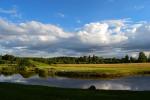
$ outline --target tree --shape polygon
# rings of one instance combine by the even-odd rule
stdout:
[[[137,59],[133,57],[130,57],[130,63],[136,63]]]
[[[125,63],[129,63],[129,56],[127,54],[123,59],[124,64]]]
[[[0,60],[2,60],[2,55],[0,55]]]
[[[9,55],[7,54],[3,56],[2,57],[3,60],[7,60],[11,61],[15,59],[15,58],[13,55]]]
[[[140,63],[144,62],[147,62],[147,58],[145,54],[143,53],[145,52],[141,52],[139,53],[138,62],[142,62]]]
[[[37,67],[32,63],[31,62],[29,59],[25,58],[21,58],[20,60],[19,58],[18,64],[18,68],[23,70],[27,68],[28,67]]]
[[[148,60],[149,63],[150,61],[150,53],[149,56],[147,60]]]

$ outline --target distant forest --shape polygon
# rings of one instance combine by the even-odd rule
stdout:
[[[40,62],[48,64],[108,64],[123,63],[141,63],[150,62],[150,56],[148,57],[143,53],[145,52],[140,52],[138,57],[137,58],[129,57],[127,54],[125,57],[121,58],[106,58],[95,56],[96,55],[90,56],[74,57],[56,57],[48,58],[32,57],[14,57],[16,56],[5,54],[7,55],[1,55],[0,58],[0,64],[4,64],[8,63],[11,64],[15,63],[14,64],[22,61],[24,63],[28,61],[29,60],[37,61]]]

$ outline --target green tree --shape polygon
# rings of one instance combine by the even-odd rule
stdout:
[[[150,62],[150,55],[149,53],[148,62]]]
[[[124,59],[124,63],[129,63],[129,56],[127,54]]]
[[[3,56],[2,57],[3,60],[7,60],[11,61],[15,59],[15,58],[13,55],[9,55],[7,54]]]
[[[139,53],[138,62],[147,62],[147,58],[144,52],[141,52]]]
[[[23,70],[28,67],[34,67],[36,66],[32,63],[31,63],[29,59],[25,58],[21,58],[20,60],[19,58],[18,64],[18,68],[22,70]]]
[[[136,63],[137,59],[133,57],[130,57],[130,63]]]
[[[2,60],[2,55],[0,55],[0,60]]]

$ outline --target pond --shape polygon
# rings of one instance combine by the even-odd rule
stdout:
[[[37,75],[32,76],[28,78],[25,78],[20,75],[21,74],[16,74],[8,76],[2,75],[1,73],[0,78],[0,82],[21,83],[19,84],[41,85],[46,86],[62,87],[65,88],[79,88],[86,89],[90,87],[91,85],[95,85],[97,89],[114,90],[128,90],[137,91],[150,90],[150,78],[149,76],[145,76],[127,77],[115,79],[82,79],[76,79],[61,77],[50,77],[44,78],[40,77]]]

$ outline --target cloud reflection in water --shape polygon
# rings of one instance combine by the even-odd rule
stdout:
[[[52,78],[41,78],[37,75],[33,76],[29,78],[24,78],[20,75],[19,74],[15,74],[15,75],[8,76],[0,75],[0,82],[6,82],[17,83],[26,84],[37,85],[52,86],[56,87],[73,88],[81,88],[86,89],[90,87],[91,85],[95,85],[97,89],[112,90],[139,90],[137,91],[146,90],[150,90],[150,77],[146,76],[141,76],[124,78],[108,80],[103,80],[105,79],[99,80],[88,80],[74,79],[58,77]]]

